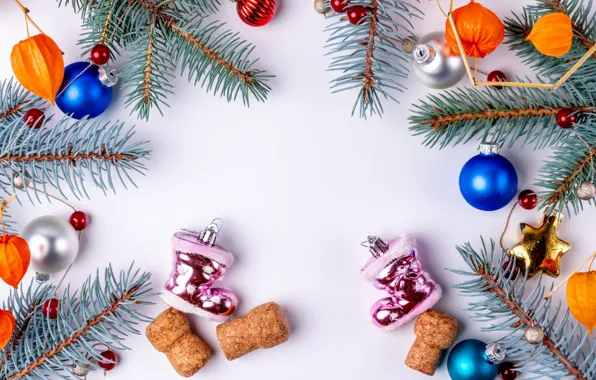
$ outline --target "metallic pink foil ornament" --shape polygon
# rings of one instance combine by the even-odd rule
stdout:
[[[221,220],[216,219],[201,232],[197,233],[183,230],[175,233],[172,238],[173,258],[172,264],[173,268],[169,278],[164,287],[165,291],[162,295],[162,299],[171,306],[183,312],[192,313],[220,322],[227,321],[235,311],[238,302],[236,297],[229,289],[212,287],[214,282],[222,278],[227,268],[233,264],[234,256],[216,243],[217,235],[221,228]]]
[[[373,323],[378,327],[386,331],[391,331],[401,326],[432,307],[440,299],[442,292],[441,288],[431,279],[428,273],[422,270],[422,266],[418,256],[416,239],[412,235],[408,235],[391,240],[388,244],[376,236],[370,236],[362,245],[368,248],[372,255],[361,272],[365,278],[373,283],[376,288],[386,291],[390,296],[377,301],[372,307],[370,313]]]

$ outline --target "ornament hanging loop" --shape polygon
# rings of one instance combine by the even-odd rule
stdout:
[[[223,220],[219,218],[216,218],[203,230],[199,234],[198,239],[203,243],[207,245],[211,246],[215,245],[219,231],[223,228]]]
[[[376,236],[369,235],[366,240],[361,243],[362,246],[369,249],[370,252],[373,257],[377,258],[381,256],[386,253],[389,247],[387,243],[380,238]]]

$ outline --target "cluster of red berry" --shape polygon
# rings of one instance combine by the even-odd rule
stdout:
[[[359,5],[350,6],[350,0],[330,0],[330,5],[333,10],[338,13],[346,13],[348,19],[351,24],[355,25],[359,24],[362,19],[367,15],[368,11],[365,6]]]

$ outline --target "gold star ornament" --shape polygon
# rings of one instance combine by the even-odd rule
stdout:
[[[571,245],[557,237],[557,229],[561,221],[560,217],[545,214],[542,224],[537,227],[529,225],[525,223],[520,223],[521,241],[507,252],[507,255],[515,258],[524,265],[528,273],[528,277],[532,277],[541,272],[552,277],[558,277],[560,273],[559,260],[565,253],[571,249]]]

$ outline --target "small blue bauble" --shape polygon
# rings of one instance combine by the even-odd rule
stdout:
[[[506,206],[514,197],[517,191],[518,185],[518,179],[516,171],[511,162],[504,157],[498,154],[497,144],[482,143],[481,148],[481,153],[468,161],[461,170],[459,181],[460,190],[465,200],[472,206],[480,210],[487,211],[492,211],[500,209]]]
[[[69,115],[75,119],[81,119],[86,116],[89,118],[97,117],[107,109],[111,101],[112,95],[112,88],[102,84],[99,78],[99,67],[95,65],[88,67],[90,63],[84,62],[76,62],[66,66],[64,78],[58,94],[62,92],[63,88],[73,81],[64,92],[56,100],[56,104],[61,111]],[[80,74],[80,75],[75,81],[74,79]]]
[[[453,348],[449,354],[447,362],[448,372],[452,380],[495,380],[498,374],[498,365],[494,365],[489,363],[485,354],[486,344],[479,340],[473,339],[469,339],[460,342]]]

